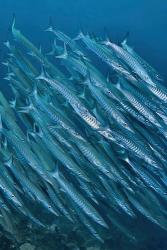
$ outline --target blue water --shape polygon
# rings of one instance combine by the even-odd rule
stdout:
[[[130,0],[68,0],[0,0],[0,60],[2,60],[5,54],[4,49],[3,42],[10,37],[9,30],[13,13],[15,13],[17,22],[17,27],[29,38],[37,45],[42,45],[44,50],[48,50],[50,43],[50,39],[48,34],[43,32],[48,25],[51,16],[55,27],[63,31],[72,37],[75,37],[81,27],[86,31],[93,32],[99,35],[105,35],[106,29],[113,41],[119,42],[123,39],[126,33],[130,32],[129,40],[129,44],[144,58],[152,65],[154,66],[164,79],[167,79],[167,72],[166,68],[167,62],[167,34],[166,30],[167,24],[167,1],[163,0],[139,0],[141,1]],[[164,243],[160,242],[156,243],[156,247],[154,247],[154,243],[150,242],[149,250],[157,250],[164,249]],[[0,86],[4,89],[6,88],[5,83],[1,79]],[[2,78],[4,74],[3,70],[0,70],[0,77]]]
[[[132,0],[74,0],[0,0],[0,42],[6,40],[8,30],[11,20],[12,14],[15,13],[17,18],[17,26],[29,37],[37,44],[41,44],[47,47],[48,42],[47,35],[42,31],[47,27],[49,18],[51,15],[54,25],[61,30],[74,37],[82,26],[87,31],[92,31],[98,34],[104,34],[104,30],[107,29],[112,39],[120,42],[128,30],[130,32],[129,43],[146,59],[158,70],[165,79],[167,79],[167,73],[166,69],[167,61],[167,34],[166,30],[167,24],[167,1],[163,0],[142,0],[138,1]],[[3,48],[1,44],[1,52]]]

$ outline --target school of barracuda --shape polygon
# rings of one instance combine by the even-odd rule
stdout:
[[[20,31],[16,29],[14,20],[12,27],[13,40],[5,42],[9,57],[3,63],[7,69],[6,79],[11,87],[14,98],[10,101],[0,92],[0,134],[1,139],[0,162],[1,167],[0,182],[0,224],[4,231],[16,235],[17,218],[23,218],[31,228],[35,227],[53,231],[57,227],[63,235],[66,227],[77,231],[78,235],[103,244],[106,239],[114,237],[114,232],[119,233],[133,241],[137,241],[137,233],[131,225],[136,222],[139,216],[163,230],[167,230],[167,157],[166,153],[167,143],[167,89],[159,74],[128,45],[126,39],[119,46],[108,39],[104,41],[92,35],[80,33],[74,40],[50,26],[46,31],[53,35],[54,41],[51,52],[44,55],[41,50],[34,46]],[[93,53],[103,62],[106,69],[115,73],[105,77],[95,64],[92,58]]]

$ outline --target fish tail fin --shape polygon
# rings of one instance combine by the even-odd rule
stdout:
[[[38,135],[41,139],[43,137],[43,133],[40,127],[34,122],[33,124],[33,128],[32,129],[28,129],[27,132],[27,140],[29,143],[31,139],[29,138],[31,137],[36,139],[36,138]]]
[[[49,23],[48,28],[45,29],[46,32],[54,32],[53,24],[52,17],[49,18]]]
[[[27,140],[29,143],[31,141],[31,137],[34,138],[36,138],[36,135],[33,131],[27,130],[26,134]]]
[[[58,180],[60,176],[59,173],[59,168],[58,164],[56,164],[56,168],[53,174],[53,177]]]
[[[9,101],[9,104],[11,108],[16,109],[17,100],[16,96],[13,100]]]
[[[31,102],[30,104],[26,106],[20,107],[19,108],[17,111],[20,113],[27,113],[25,114],[31,113],[29,112],[33,109],[33,105]]]
[[[8,61],[4,61],[2,62],[0,63],[8,68],[9,68],[9,62]]]
[[[106,36],[105,40],[100,42],[100,44],[104,45],[108,45],[107,46],[111,44],[112,42],[111,38],[108,36]]]
[[[47,74],[46,74],[44,66],[42,65],[41,67],[41,71],[39,75],[34,79],[38,80],[44,80],[47,76]]]
[[[7,74],[4,78],[3,76],[3,80],[10,81],[12,80],[12,78],[10,74]]]
[[[12,48],[10,46],[10,44],[9,40],[8,40],[4,42],[4,44],[8,49]]]
[[[44,30],[44,31],[49,32],[53,32],[54,30],[52,26],[49,26],[49,27]]]
[[[80,33],[72,40],[79,40],[84,38],[84,35],[82,31],[78,32]]]
[[[126,32],[125,36],[122,42],[121,43],[122,46],[127,44],[128,39],[130,34],[129,30],[128,32]]]
[[[64,42],[64,50],[63,54],[56,56],[56,58],[63,59],[67,59],[68,55],[66,44]]]
[[[8,159],[5,159],[3,163],[4,163],[4,165],[10,168],[12,167],[13,163],[13,155],[11,154]]]

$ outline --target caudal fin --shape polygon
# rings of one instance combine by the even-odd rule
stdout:
[[[66,44],[64,42],[64,50],[63,54],[56,56],[56,58],[63,59],[67,59],[68,55]]]
[[[84,35],[82,31],[78,32],[80,33],[72,40],[79,40],[84,38]]]

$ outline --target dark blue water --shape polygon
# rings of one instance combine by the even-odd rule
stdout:
[[[167,1],[163,0],[141,0],[139,1],[131,0],[68,0],[0,0],[0,59],[2,60],[5,54],[4,50],[3,43],[9,36],[9,30],[11,23],[13,12],[16,15],[17,27],[29,38],[37,45],[41,44],[45,51],[50,47],[50,39],[48,34],[43,31],[48,25],[51,16],[55,27],[63,31],[73,37],[78,33],[81,27],[86,31],[94,32],[98,35],[103,35],[107,32],[114,41],[119,42],[123,39],[126,33],[130,32],[129,40],[129,44],[144,58],[153,66],[157,69],[164,79],[167,79],[167,72],[166,68],[167,62],[167,34],[166,30],[167,24]],[[154,246],[154,240],[149,242],[148,250],[156,250],[165,249],[165,243],[160,240]],[[4,89],[6,88],[5,83],[1,79],[0,86]],[[0,77],[2,78],[4,74],[3,70],[0,70]]]
[[[167,24],[167,1],[163,0],[142,0],[138,1],[130,0],[90,0],[20,0],[0,0],[0,40],[1,42],[6,39],[7,31],[11,21],[12,14],[15,13],[17,18],[17,26],[29,37],[37,44],[41,43],[44,47],[48,44],[47,34],[43,33],[44,28],[47,28],[49,17],[52,16],[54,25],[61,30],[74,37],[82,26],[86,31],[92,31],[98,34],[104,34],[104,30],[107,29],[112,39],[116,41],[121,41],[127,31],[130,31],[129,43],[162,74],[162,76],[167,80],[167,73],[166,69],[167,61],[167,34],[166,30]],[[2,45],[0,45],[2,50],[3,50]]]

